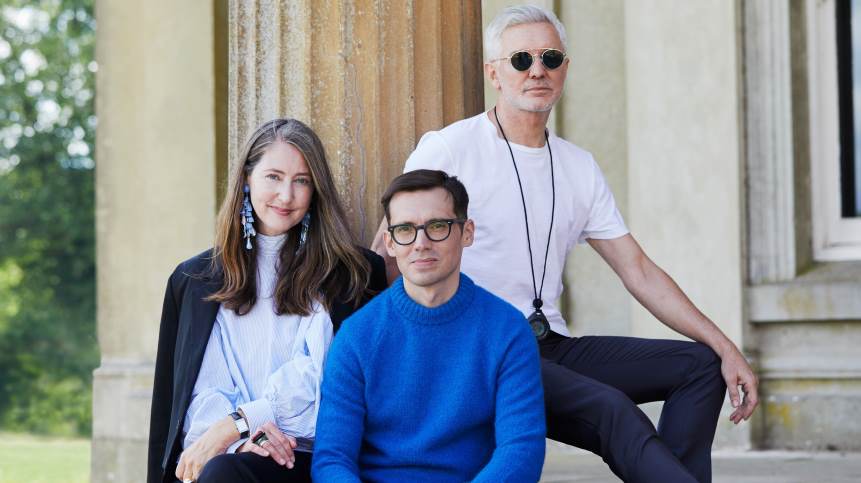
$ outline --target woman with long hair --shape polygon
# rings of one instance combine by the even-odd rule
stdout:
[[[169,278],[163,307],[155,374],[149,443],[148,482],[176,481],[310,481],[310,461],[314,438],[323,362],[334,332],[343,320],[386,285],[384,263],[376,254],[358,247],[349,228],[320,140],[308,126],[294,119],[278,119],[264,123],[254,132],[232,174],[229,188],[218,215],[214,248],[180,264]]]

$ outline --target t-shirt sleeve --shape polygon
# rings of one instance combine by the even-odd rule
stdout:
[[[578,243],[583,243],[588,239],[614,239],[629,233],[622,217],[616,205],[614,197],[597,163],[590,156],[590,161],[593,172],[593,194],[587,222],[578,238]]]
[[[449,148],[442,135],[436,131],[431,131],[424,134],[413,152],[408,158],[405,164],[404,173],[421,169],[441,170],[451,175],[456,173],[453,157]]]

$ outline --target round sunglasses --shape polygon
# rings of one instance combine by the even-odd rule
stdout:
[[[518,71],[525,71],[531,68],[535,56],[539,57],[544,67],[550,70],[554,70],[561,66],[566,57],[565,53],[557,49],[551,48],[546,48],[542,49],[532,49],[541,51],[534,55],[529,51],[526,50],[514,52],[509,56],[496,59],[492,61],[503,60],[509,60],[513,68]]]

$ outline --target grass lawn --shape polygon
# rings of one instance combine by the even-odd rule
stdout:
[[[74,483],[85,483],[89,481],[90,465],[90,439],[63,439],[44,437],[18,433],[0,433],[0,483],[47,483],[51,482]]]

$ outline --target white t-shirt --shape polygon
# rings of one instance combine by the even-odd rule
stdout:
[[[475,244],[464,250],[461,270],[478,284],[517,307],[527,318],[533,311],[532,303],[534,296],[522,201],[517,179],[507,146],[486,113],[451,124],[441,130],[426,133],[406,162],[404,172],[420,169],[438,169],[455,176],[464,184],[469,195],[468,216],[476,222]],[[628,233],[608,185],[591,154],[550,132],[549,141],[553,154],[556,194],[556,204],[542,297],[544,311],[554,332],[569,335],[566,323],[557,307],[563,288],[562,278],[566,256],[573,246],[588,239],[614,239]],[[547,147],[533,148],[511,143],[522,183],[527,209],[536,287],[540,287],[548,239],[552,201],[550,160]]]

